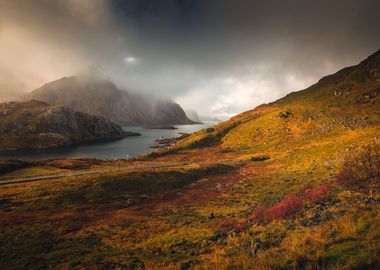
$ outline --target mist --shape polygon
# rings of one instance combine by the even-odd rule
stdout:
[[[346,0],[306,2],[301,0],[267,1],[168,0],[158,1],[54,0],[0,0],[0,100],[8,100],[24,92],[30,91],[52,80],[81,73],[86,70],[99,70],[120,87],[136,93],[149,94],[176,101],[185,109],[195,110],[200,114],[224,119],[263,103],[273,101],[292,91],[303,89],[317,81],[323,76],[334,72],[343,67],[356,64],[380,47],[380,33],[377,28],[380,5],[379,1],[371,0],[358,1]]]

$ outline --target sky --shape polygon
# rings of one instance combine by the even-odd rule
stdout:
[[[347,66],[356,64],[380,48],[380,32],[378,26],[378,16],[380,9],[380,0],[320,0],[316,1],[290,0],[141,0],[0,0],[0,100],[24,91],[30,91],[52,80],[89,71],[101,72],[122,88],[134,92],[147,93],[174,100],[187,110],[195,110],[199,114],[225,119],[261,104],[273,101],[291,92],[303,89],[316,82],[322,77]]]

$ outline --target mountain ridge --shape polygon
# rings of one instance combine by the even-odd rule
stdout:
[[[66,77],[47,83],[40,87],[26,94],[22,99],[26,100],[37,99],[52,104],[62,105],[69,108],[95,115],[103,116],[119,124],[191,124],[196,123],[187,117],[181,106],[171,100],[157,99],[133,93],[119,89],[113,82],[107,79],[81,76]]]

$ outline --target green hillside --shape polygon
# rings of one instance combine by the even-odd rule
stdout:
[[[380,50],[356,66],[346,68],[322,79],[317,83],[306,89],[298,92],[294,92],[275,102],[262,105],[253,110],[242,113],[225,122],[219,124],[212,128],[202,130],[181,141],[176,148],[169,150],[169,154],[178,153],[185,154],[190,150],[197,150],[210,147],[217,150],[221,157],[238,157],[251,154],[270,154],[274,159],[294,154],[294,150],[306,148],[316,148],[312,151],[325,150],[329,153],[344,144],[349,145],[355,142],[363,144],[375,138],[379,133],[380,109]],[[217,158],[217,155],[210,158]]]

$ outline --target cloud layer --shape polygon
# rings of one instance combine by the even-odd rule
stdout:
[[[380,34],[378,30],[377,12],[380,8],[380,2],[375,0],[324,0],[311,2],[299,0],[270,1],[220,0],[112,0],[33,0],[0,0],[0,96],[5,97],[13,92],[31,90],[48,81],[74,74],[89,68],[99,69],[122,86],[132,91],[149,93],[174,99],[187,109],[195,109],[202,115],[211,115],[225,118],[263,103],[272,101],[290,92],[304,88],[318,80],[322,76],[358,62],[380,47]]]

